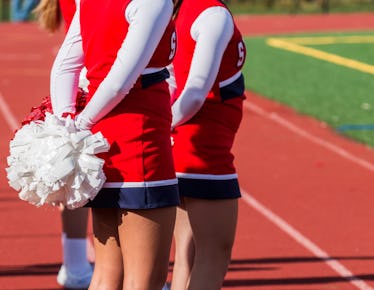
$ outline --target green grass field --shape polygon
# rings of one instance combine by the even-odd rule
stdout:
[[[285,36],[273,37],[273,43],[279,42],[278,47],[269,46],[269,37],[254,37],[246,38],[247,52],[248,57],[244,69],[247,88],[262,95],[292,107],[302,114],[310,115],[324,122],[341,133],[356,140],[374,147],[374,33],[367,33],[295,35],[284,40]],[[307,39],[295,40],[295,37],[307,37]]]
[[[316,13],[327,12],[331,13],[362,12],[374,11],[374,0],[328,0],[324,2],[328,4],[323,7],[322,0],[229,0],[231,1],[226,1],[234,14],[276,14],[299,13]]]
[[[282,39],[287,36],[273,37],[272,41],[279,42],[277,47],[268,45],[269,37],[254,37],[246,38],[248,54],[247,60],[244,70],[248,89],[292,107],[302,114],[310,115],[322,121],[343,134],[358,141],[374,147],[374,31],[370,33],[354,33],[294,35],[288,39]],[[263,0],[233,0],[229,2],[233,12],[248,13],[267,12],[289,12],[295,0],[284,0],[274,1],[275,5],[270,9],[265,7]],[[374,4],[374,0],[330,0],[331,12],[337,8],[349,7],[349,11],[372,10]],[[0,0],[0,14],[3,21],[9,18],[9,0]],[[302,0],[304,10],[314,7],[316,12],[321,12],[317,1],[310,1]],[[308,37],[300,43],[295,43],[295,37]],[[358,37],[354,40],[346,41],[343,37],[353,37]],[[322,53],[327,53],[327,57],[321,58],[316,57]],[[321,42],[321,37],[328,37],[329,41]],[[341,57],[338,63],[334,61],[334,57]],[[351,61],[355,64],[347,66]],[[307,50],[312,48],[312,52]]]

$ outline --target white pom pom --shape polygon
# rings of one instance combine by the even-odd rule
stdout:
[[[102,169],[104,161],[94,154],[109,151],[109,144],[101,133],[92,134],[89,130],[80,131],[75,125],[73,120],[69,117],[65,119],[59,119],[54,115],[47,113],[44,121],[38,121],[25,125],[15,134],[14,138],[10,143],[10,154],[7,159],[8,164],[7,175],[10,186],[19,192],[19,198],[37,206],[41,206],[45,204],[56,205],[62,204],[70,209],[81,207],[94,198],[105,182],[105,176]]]

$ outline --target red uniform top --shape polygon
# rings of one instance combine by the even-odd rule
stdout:
[[[75,126],[82,130],[90,129],[93,133],[100,131],[112,147],[108,152],[100,154],[100,158],[104,159],[104,170],[106,182],[98,196],[90,206],[130,208],[134,209],[163,207],[178,204],[177,183],[173,164],[170,140],[171,113],[169,89],[165,80],[168,74],[166,67],[172,60],[175,48],[174,27],[171,19],[173,7],[172,0],[117,0],[113,1],[93,0],[82,0],[54,62],[51,72],[51,99],[53,110],[56,115],[76,112],[76,90],[81,67],[87,67],[87,76],[89,83],[88,101],[84,109],[75,118]]]
[[[61,13],[63,17],[65,23],[65,27],[66,31],[68,30],[74,15],[75,14],[76,6],[75,0],[59,0],[59,4],[61,9]]]
[[[198,0],[191,0],[182,3],[176,21],[176,28],[178,35],[178,48],[173,62],[174,66],[176,82],[176,89],[175,96],[178,97],[183,89],[187,79],[195,46],[195,42],[192,38],[190,32],[192,24],[201,13],[208,8],[216,6],[226,7],[220,0],[206,0],[202,1]],[[240,71],[245,61],[246,51],[244,43],[241,34],[235,24],[234,26],[234,33],[224,53],[216,80],[207,98],[219,98],[219,83],[230,78]]]
[[[83,43],[83,49],[85,53],[85,65],[87,69],[87,77],[90,81],[89,90],[90,97],[94,94],[101,81],[105,78],[117,56],[117,53],[127,33],[129,25],[125,17],[125,11],[131,0],[114,1],[90,0],[81,0],[81,10],[80,19],[81,27],[90,27],[90,30],[82,29],[81,32]],[[147,67],[148,68],[161,68],[167,66],[171,61],[174,55],[173,51],[175,50],[174,43],[175,26],[173,21],[170,22]],[[102,10],[94,7],[98,5],[105,6]],[[95,45],[98,43],[102,45]]]

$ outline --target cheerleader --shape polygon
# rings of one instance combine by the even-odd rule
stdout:
[[[171,61],[175,53],[175,32],[172,17],[173,4],[171,0],[120,0],[116,1],[82,0],[74,16],[68,32],[55,60],[51,73],[51,99],[54,114],[58,116],[75,116],[75,102],[80,72],[84,65],[87,69],[88,89],[88,103],[81,113],[76,115],[75,124],[81,130],[90,130],[94,133],[101,132],[111,146],[109,152],[99,154],[104,160],[104,172],[107,179],[98,195],[86,205],[92,208],[95,254],[95,269],[89,289],[161,289],[166,279],[168,268],[168,262],[176,211],[179,200],[177,181],[173,164],[170,136],[171,117],[170,97],[166,80],[168,73],[166,67]]]
[[[62,230],[61,242],[62,246],[62,263],[57,276],[57,280],[58,284],[70,289],[77,289],[88,288],[93,274],[93,269],[89,260],[94,260],[92,246],[90,241],[87,237],[87,228],[89,208],[79,208],[74,210],[70,210],[63,206],[61,212]],[[39,23],[43,28],[52,33],[59,29],[64,21],[65,32],[68,30],[76,9],[76,5],[80,5],[74,0],[42,0],[35,9],[34,12]],[[80,74],[80,79],[79,86],[86,90],[85,70],[83,69]],[[87,256],[91,253],[91,257]]]
[[[242,116],[242,105],[244,98],[244,81],[241,69],[245,60],[245,48],[243,40],[226,5],[220,0],[176,0],[174,13],[178,43],[178,48],[170,70],[175,77],[169,81],[173,97],[172,111],[173,117],[172,124],[173,152],[182,205],[178,208],[175,231],[176,253],[171,286],[173,290],[191,289],[217,290],[221,288],[230,260],[236,229],[238,209],[238,199],[241,195],[236,171],[233,163],[234,157],[231,150]]]

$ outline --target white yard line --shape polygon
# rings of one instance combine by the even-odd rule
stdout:
[[[244,107],[249,110],[259,115],[276,123],[281,126],[319,146],[324,148],[352,162],[357,165],[362,167],[374,173],[374,164],[364,159],[358,157],[352,154],[346,150],[334,144],[313,135],[302,128],[297,126],[286,119],[282,117],[276,113],[272,112],[267,112],[262,108],[250,102],[244,102]]]
[[[250,206],[262,215],[281,230],[314,255],[322,260],[333,270],[340,276],[356,287],[357,289],[364,290],[374,290],[374,289],[361,279],[357,277],[349,270],[342,264],[338,261],[334,259],[326,252],[304,235],[289,224],[279,216],[263,205],[257,200],[243,189],[241,189],[242,199]]]
[[[7,102],[6,103],[5,99],[1,93],[0,91],[0,111],[3,116],[5,120],[8,125],[9,129],[13,132],[17,129],[19,128],[19,121],[17,121],[17,119],[10,109]]]
[[[343,278],[360,290],[374,290],[374,289],[364,281],[357,277],[348,269],[338,261],[334,259],[326,252],[279,216],[263,205],[251,195],[242,189],[242,197],[245,202],[275,225],[298,243],[314,255],[322,260],[333,270]],[[355,156],[341,147],[315,136],[275,113],[266,111],[261,107],[249,102],[244,102],[245,108],[257,114],[262,117],[270,120],[287,129],[305,139],[334,153],[349,161],[374,173],[374,165],[366,160]]]

